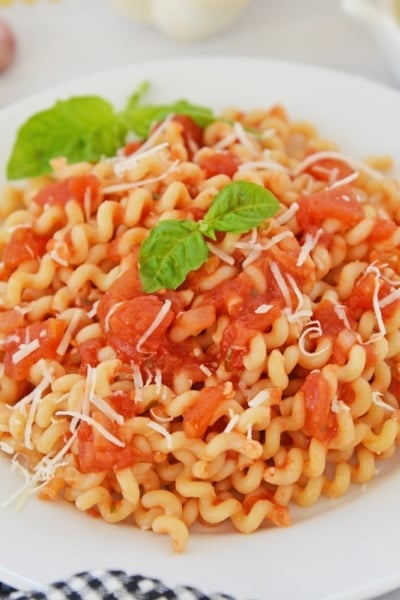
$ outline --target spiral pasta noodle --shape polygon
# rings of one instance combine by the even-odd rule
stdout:
[[[175,551],[185,551],[191,526],[197,522],[212,528],[226,522],[247,534],[269,524],[289,526],[291,503],[309,507],[323,495],[338,499],[355,483],[363,485],[375,476],[380,460],[390,459],[399,443],[400,341],[400,185],[385,173],[387,159],[360,163],[341,154],[332,142],[322,139],[311,124],[293,121],[281,105],[245,112],[233,108],[203,130],[187,117],[170,117],[157,128],[146,143],[128,144],[117,156],[97,163],[68,164],[61,156],[51,162],[52,174],[5,190],[0,229],[0,451],[25,474],[25,484],[4,505],[21,505],[32,492],[47,500],[65,499],[78,509],[111,523],[125,521],[170,537]],[[279,213],[246,233],[221,233],[208,244],[209,258],[175,290],[163,289],[147,295],[142,291],[137,262],[139,249],[153,227],[165,219],[201,220],[217,193],[233,181],[251,181],[271,190],[279,200]]]

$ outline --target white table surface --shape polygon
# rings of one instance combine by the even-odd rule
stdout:
[[[201,41],[181,43],[167,38],[151,27],[124,18],[111,7],[111,0],[38,0],[35,5],[29,5],[17,0],[12,6],[0,7],[0,17],[6,19],[16,35],[18,47],[17,56],[12,66],[0,76],[0,107],[67,80],[97,71],[144,60],[182,56],[231,55],[258,56],[298,61],[324,66],[358,74],[392,86],[396,85],[382,53],[368,31],[360,24],[342,13],[338,0],[254,0],[238,25],[218,35]],[[380,600],[400,600],[400,589],[380,597]]]

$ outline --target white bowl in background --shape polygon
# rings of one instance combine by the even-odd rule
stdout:
[[[138,20],[147,22],[153,25],[169,37],[182,41],[192,41],[213,35],[231,26],[237,21],[251,0],[112,0],[113,6],[126,16]]]
[[[382,49],[397,81],[400,85],[400,0],[341,0],[342,7],[345,12],[364,23],[369,29]]]

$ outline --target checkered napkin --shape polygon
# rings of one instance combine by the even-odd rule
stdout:
[[[170,588],[157,579],[148,578],[138,575],[129,575],[121,571],[96,570],[96,571],[78,573],[65,581],[59,581],[51,584],[44,590],[39,591],[21,592],[0,583],[0,600],[126,600],[130,598],[134,600],[235,600],[230,596],[216,593],[209,596],[194,588],[181,586]]]

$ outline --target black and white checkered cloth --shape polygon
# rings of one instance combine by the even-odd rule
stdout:
[[[210,595],[206,595],[194,588],[190,587],[180,586],[173,588],[168,587],[158,580],[137,575],[129,575],[122,571],[95,570],[90,572],[84,572],[74,575],[70,579],[50,584],[45,590],[37,591],[22,592],[0,583],[0,600],[126,600],[130,598],[134,600],[235,600],[230,596],[217,593]]]

